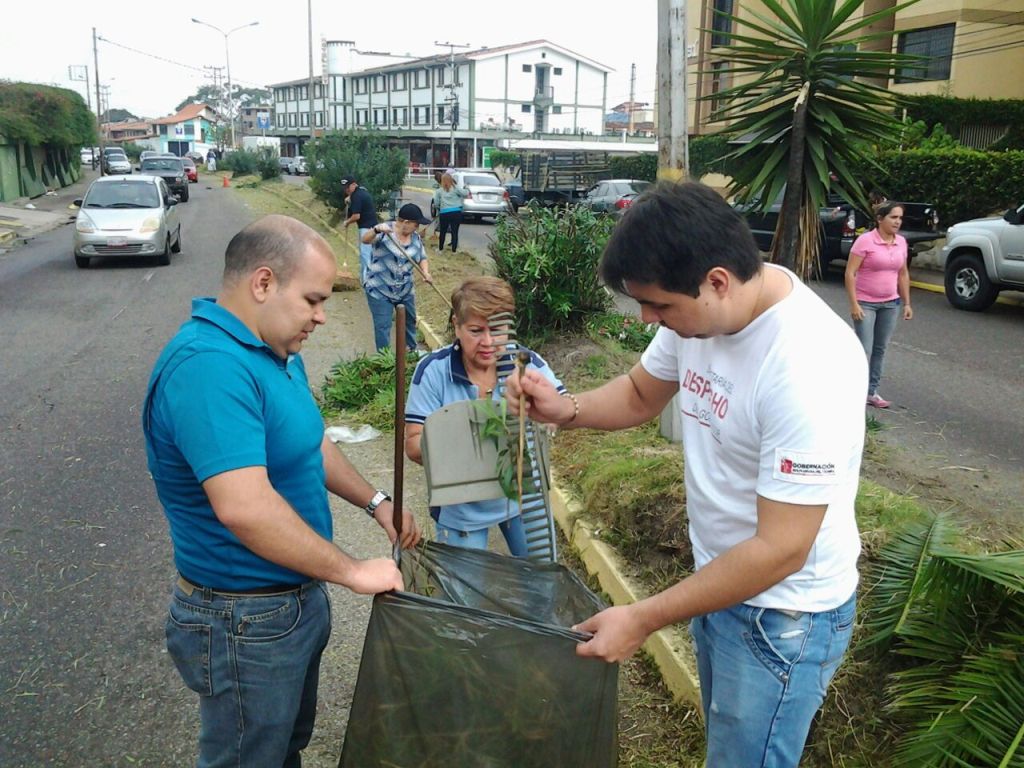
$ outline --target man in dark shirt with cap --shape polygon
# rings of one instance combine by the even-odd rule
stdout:
[[[342,178],[341,186],[349,200],[349,215],[343,224],[346,228],[353,223],[357,224],[359,235],[359,247],[361,268],[360,273],[360,281],[364,283],[371,258],[372,247],[362,242],[366,233],[378,224],[376,209],[372,196],[364,187],[360,186],[355,178],[351,174]]]

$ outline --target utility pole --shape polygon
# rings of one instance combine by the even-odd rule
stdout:
[[[635,95],[636,67],[634,62],[631,66],[630,89],[628,112],[628,135],[632,135],[634,131],[634,117]]]
[[[658,178],[674,181],[684,181],[688,172],[688,156],[685,35],[685,0],[658,0],[658,124],[659,158]]]
[[[449,117],[450,127],[449,167],[456,164],[455,157],[455,133],[459,116],[459,109],[457,88],[461,87],[461,83],[456,82],[456,66],[454,58],[454,48],[469,48],[469,44],[456,44],[449,42],[434,41],[436,46],[449,47],[449,65],[451,73],[449,83],[445,86],[449,91],[449,96],[445,99],[450,111]]]
[[[101,155],[104,144],[104,140],[100,116],[101,112],[100,91],[100,77],[98,65],[97,37],[95,27],[92,28],[94,60],[94,71],[96,94],[96,102],[97,106],[96,111],[97,120],[98,138],[99,145],[101,149]],[[98,160],[93,152],[93,169],[95,169]]]
[[[307,0],[309,58],[308,87],[308,114],[310,138],[311,141],[315,139],[314,114],[314,86],[313,41],[312,10],[312,0]]]

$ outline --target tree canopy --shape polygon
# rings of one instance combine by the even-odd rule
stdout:
[[[310,186],[316,196],[327,204],[338,209],[346,208],[345,190],[340,183],[344,178],[353,178],[370,193],[379,209],[386,205],[390,193],[401,188],[407,172],[407,159],[405,153],[393,148],[388,148],[382,135],[374,131],[360,130],[330,132],[305,147],[311,177]]]
[[[223,87],[210,85],[203,85],[192,95],[185,98],[175,107],[175,112],[190,104],[196,102],[201,102],[213,106],[218,105],[223,93]],[[253,104],[269,103],[271,96],[270,90],[255,88],[242,88],[233,83],[233,89],[236,102],[242,106]]]

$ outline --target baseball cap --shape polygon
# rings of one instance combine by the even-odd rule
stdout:
[[[340,183],[342,187],[346,187],[352,183],[356,181],[356,180],[351,174],[343,176]]]
[[[397,214],[398,218],[408,221],[415,221],[421,224],[428,224],[432,221],[424,216],[419,206],[413,203],[407,203],[400,208]]]

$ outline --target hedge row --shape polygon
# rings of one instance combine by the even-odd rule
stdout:
[[[891,199],[913,202],[928,202],[937,205],[943,229],[957,222],[992,214],[1024,202],[1024,151],[987,152],[965,149],[929,151],[918,150],[886,153],[878,160],[885,170],[874,185]]]
[[[69,147],[91,146],[95,143],[97,134],[95,120],[80,94],[68,89],[29,83],[0,82],[0,134],[12,142],[23,141],[37,146],[50,145]]]
[[[908,116],[915,121],[924,121],[930,130],[937,124],[942,124],[951,135],[958,136],[963,125],[1001,125],[1011,127],[1010,143],[1005,139],[999,143],[999,148],[1024,148],[1020,141],[1022,133],[1019,129],[1024,123],[1024,99],[969,99],[946,97],[934,95],[905,96]]]
[[[729,149],[727,137],[715,135],[689,137],[689,176],[693,179],[699,179],[707,173],[728,173],[727,163],[722,159]],[[656,154],[650,154],[622,157],[613,157],[610,162],[612,177],[654,181],[657,177],[658,158]]]

